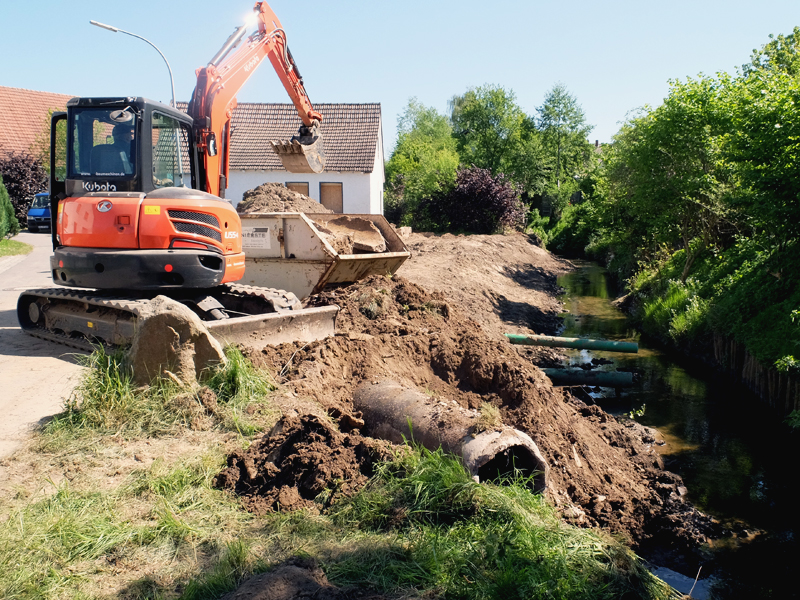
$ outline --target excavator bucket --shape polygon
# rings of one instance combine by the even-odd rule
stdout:
[[[325,157],[322,138],[316,127],[312,128],[301,127],[299,135],[294,136],[290,141],[270,141],[273,151],[277,154],[286,170],[292,173],[319,173],[323,171],[325,166]]]

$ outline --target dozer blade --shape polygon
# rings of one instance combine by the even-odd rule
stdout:
[[[273,151],[277,154],[286,170],[292,173],[321,173],[325,167],[325,157],[322,139],[318,127],[308,127],[302,126],[298,134],[288,141],[281,140],[277,141],[270,141]]]

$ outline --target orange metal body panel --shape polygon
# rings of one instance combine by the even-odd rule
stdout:
[[[245,267],[245,255],[242,251],[233,255],[227,255],[226,258],[225,272],[221,283],[226,283],[238,281],[244,277]]]
[[[136,249],[168,249],[176,238],[216,246],[225,256],[237,257],[242,254],[241,223],[237,212],[228,203],[190,199],[160,199],[79,197],[66,199],[60,202],[57,226],[62,245],[69,247]],[[217,232],[219,239],[189,231],[178,231],[176,225],[180,223],[202,226],[203,230]],[[196,216],[199,214],[216,216],[217,226],[208,219]],[[108,209],[101,212],[100,207]],[[239,262],[237,258],[231,265]]]
[[[78,197],[68,198],[59,202],[57,227],[61,242],[64,246],[77,247],[135,249],[140,247],[137,234],[141,198],[114,198]],[[106,212],[98,209],[104,202],[112,205]]]
[[[197,241],[210,244],[220,249],[224,255],[242,253],[241,224],[238,214],[232,207],[226,203],[215,201],[164,199],[152,200],[144,199],[140,210],[139,233],[139,248],[148,249],[168,248],[173,239],[178,238]],[[216,216],[219,225],[204,223],[206,228],[219,232],[220,241],[196,233],[180,232],[175,228],[177,222],[197,222],[196,219],[187,219],[171,216],[168,211],[181,211],[191,213],[200,213]]]

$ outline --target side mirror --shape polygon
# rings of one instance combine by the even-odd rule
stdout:
[[[212,157],[217,155],[218,151],[216,138],[214,133],[210,133],[207,138],[207,154]]]

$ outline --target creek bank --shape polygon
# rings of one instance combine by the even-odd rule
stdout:
[[[712,331],[692,343],[679,343],[669,337],[648,332],[648,336],[652,337],[662,346],[680,354],[687,359],[700,361],[720,374],[733,379],[736,383],[740,383],[751,393],[756,405],[765,405],[768,412],[781,420],[795,410],[800,410],[800,376],[787,372],[779,371],[771,365],[765,365],[753,355],[744,344],[727,335]],[[613,304],[627,315],[641,328],[642,301],[633,294],[628,293],[618,297]]]
[[[742,385],[706,366],[699,360],[687,360],[684,354],[664,352],[662,346],[639,334],[622,312],[613,307],[604,269],[593,263],[579,263],[579,270],[559,278],[559,283],[569,290],[564,300],[569,312],[565,317],[565,335],[639,341],[641,351],[636,355],[602,354],[613,359],[612,369],[635,371],[639,377],[639,385],[617,397],[603,397],[599,390],[591,390],[594,399],[587,397],[586,402],[595,401],[618,413],[636,411],[638,421],[659,429],[666,443],[660,448],[666,468],[682,475],[689,500],[694,501],[724,524],[722,537],[713,541],[702,573],[717,575],[720,598],[759,597],[793,597],[776,591],[791,589],[792,556],[796,555],[796,535],[798,527],[793,479],[787,477],[788,461],[795,451],[797,436],[785,435],[785,428],[776,426],[774,413],[754,408],[756,402]],[[587,354],[571,355],[569,360],[586,363]],[[682,574],[694,577],[696,571],[682,570]]]

